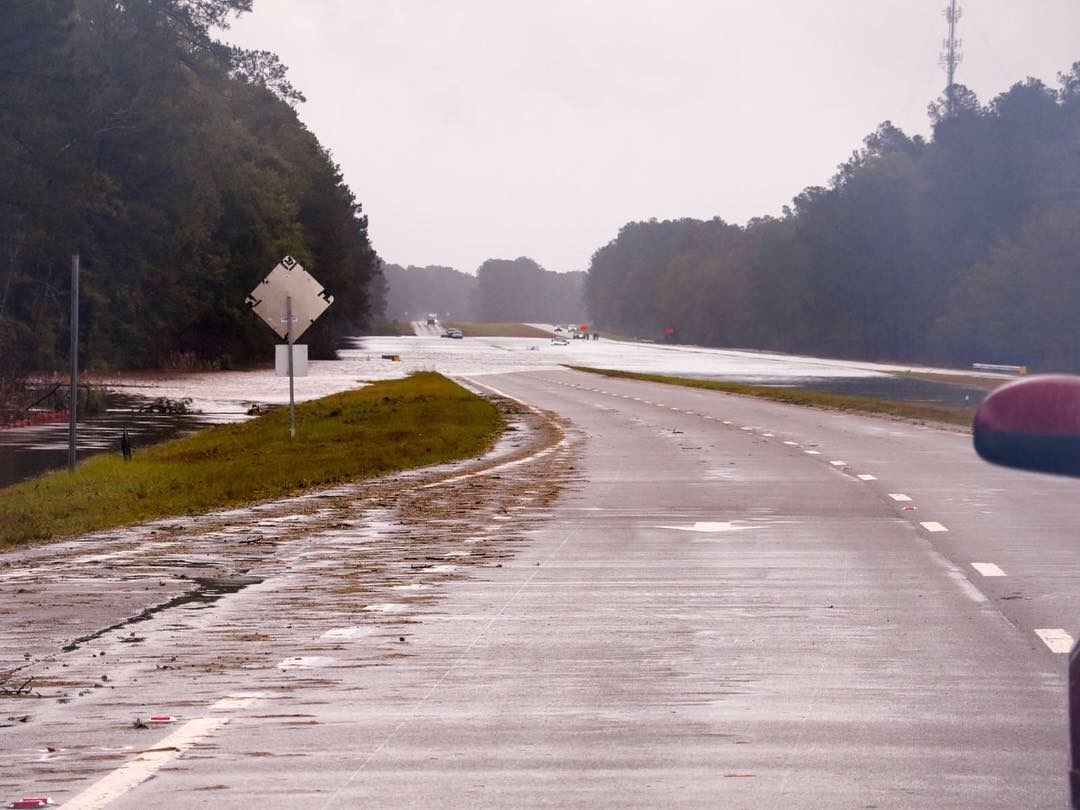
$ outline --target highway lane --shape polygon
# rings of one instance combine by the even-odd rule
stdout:
[[[437,608],[409,627],[409,657],[358,671],[313,666],[289,710],[306,719],[275,735],[240,719],[215,735],[208,762],[164,772],[125,795],[116,807],[182,807],[195,788],[218,784],[214,802],[227,807],[235,796],[259,806],[289,806],[297,799],[320,806],[501,806],[948,807],[1058,807],[1064,803],[1064,689],[1061,659],[1008,620],[974,575],[939,549],[940,535],[962,536],[957,517],[927,500],[914,515],[888,496],[906,470],[899,461],[875,481],[860,481],[859,442],[880,435],[866,461],[885,462],[910,433],[923,454],[962,438],[890,423],[800,410],[725,396],[562,372],[536,372],[477,378],[501,391],[570,418],[582,450],[572,464],[575,480],[512,560],[446,588]],[[930,533],[921,524],[935,518],[958,528]],[[923,478],[904,481],[915,497]]]
[[[934,546],[959,568],[1037,648],[1046,646],[1037,630],[1056,630],[1074,637],[1080,625],[1080,510],[1080,483],[1069,479],[993,467],[975,456],[968,433],[915,425],[900,421],[789,407],[778,404],[656,384],[630,383],[591,375],[580,379],[557,378],[562,386],[580,386],[625,407],[640,407],[647,399],[671,418],[680,416],[670,406],[732,422],[732,428],[752,427],[754,435],[776,442],[796,442],[786,446],[812,453],[810,459],[860,480],[882,502],[914,525],[936,523],[948,531],[932,531]],[[1054,646],[1059,655],[1067,651],[1067,641]],[[642,402],[620,399],[626,395],[637,396]]]
[[[332,529],[291,550],[307,562],[259,572],[265,580],[221,601],[183,636],[175,619],[146,636],[109,700],[88,703],[91,725],[68,742],[112,751],[114,807],[189,807],[194,798],[222,807],[454,806],[993,807],[1061,807],[1065,802],[1064,662],[1033,631],[1074,626],[1068,591],[1070,500],[1066,483],[990,468],[971,458],[966,437],[877,419],[836,415],[711,393],[560,371],[475,376],[474,381],[567,417],[569,434],[552,470],[519,471],[513,505],[485,514],[486,526],[444,541],[437,559],[395,567],[391,594],[365,605],[350,594],[318,586],[388,527],[385,508],[366,514],[355,529]],[[185,749],[147,781],[133,780],[126,760],[108,716],[150,702],[181,717],[195,744],[162,731],[139,732],[142,746]],[[108,772],[83,760],[76,769],[47,755],[24,768],[68,787],[67,799]],[[557,474],[569,479],[559,499],[537,507],[523,474],[545,483]],[[151,667],[180,644],[186,670],[161,674]],[[1049,565],[1026,537],[1035,531],[1052,538]],[[985,578],[970,562],[997,563],[1008,576]],[[445,576],[434,569],[460,567],[465,552],[482,563]],[[15,729],[26,744],[41,738],[32,727]],[[391,530],[408,541],[408,525]]]

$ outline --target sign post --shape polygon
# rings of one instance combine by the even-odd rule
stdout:
[[[289,437],[295,437],[294,341],[318,318],[333,301],[333,296],[328,294],[310,274],[292,256],[286,256],[248,296],[246,302],[276,333],[286,341],[287,363],[289,382]],[[300,345],[305,351],[301,353],[302,367],[301,374],[306,372],[306,346]]]
[[[292,328],[292,295],[286,297],[286,333],[288,364],[289,388],[289,426],[290,438],[295,437],[295,410],[294,387],[294,362]]]
[[[78,374],[79,290],[79,271],[80,257],[78,253],[72,256],[71,271],[71,304],[70,327],[70,379],[69,408],[69,437],[68,468],[71,473],[75,470],[76,462],[78,382]]]

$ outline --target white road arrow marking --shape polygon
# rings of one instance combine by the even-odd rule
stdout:
[[[656,528],[660,528],[684,531],[704,533],[714,533],[730,531],[735,531],[753,528],[752,526],[735,525],[735,522],[696,522],[691,525],[663,525]]]
[[[1034,631],[1052,652],[1062,654],[1070,653],[1074,639],[1066,632],[1062,629],[1058,628],[1050,629],[1036,629]]]

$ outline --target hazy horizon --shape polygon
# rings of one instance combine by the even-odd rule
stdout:
[[[473,274],[484,259],[529,256],[551,271],[578,270],[630,220],[719,217],[740,224],[756,216],[777,215],[804,187],[824,184],[879,123],[888,119],[911,134],[929,134],[926,105],[941,93],[946,79],[936,60],[946,32],[942,1],[836,0],[823,9],[793,0],[665,3],[637,0],[555,1],[531,4],[476,0],[447,4],[410,0],[390,4],[331,0],[299,4],[283,0],[256,0],[255,12],[240,19],[223,37],[246,47],[274,50],[290,68],[290,78],[309,100],[298,109],[301,118],[332,153],[368,215],[374,247],[385,261],[406,266],[446,265]],[[986,101],[1029,75],[1056,87],[1056,74],[1079,59],[1080,4],[1067,0],[1046,0],[1036,12],[1002,0],[967,3],[960,27],[965,59],[956,78]]]

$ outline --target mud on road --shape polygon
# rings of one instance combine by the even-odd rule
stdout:
[[[410,627],[438,611],[441,596],[455,580],[489,576],[528,541],[528,533],[548,517],[546,510],[575,475],[574,460],[580,439],[555,417],[495,396],[507,427],[491,451],[481,458],[363,481],[239,509],[163,520],[0,556],[0,799],[35,792],[69,796],[155,742],[156,736],[136,727],[151,714],[192,716],[239,690],[283,698],[315,683],[332,689],[336,670],[391,665],[409,654]]]

